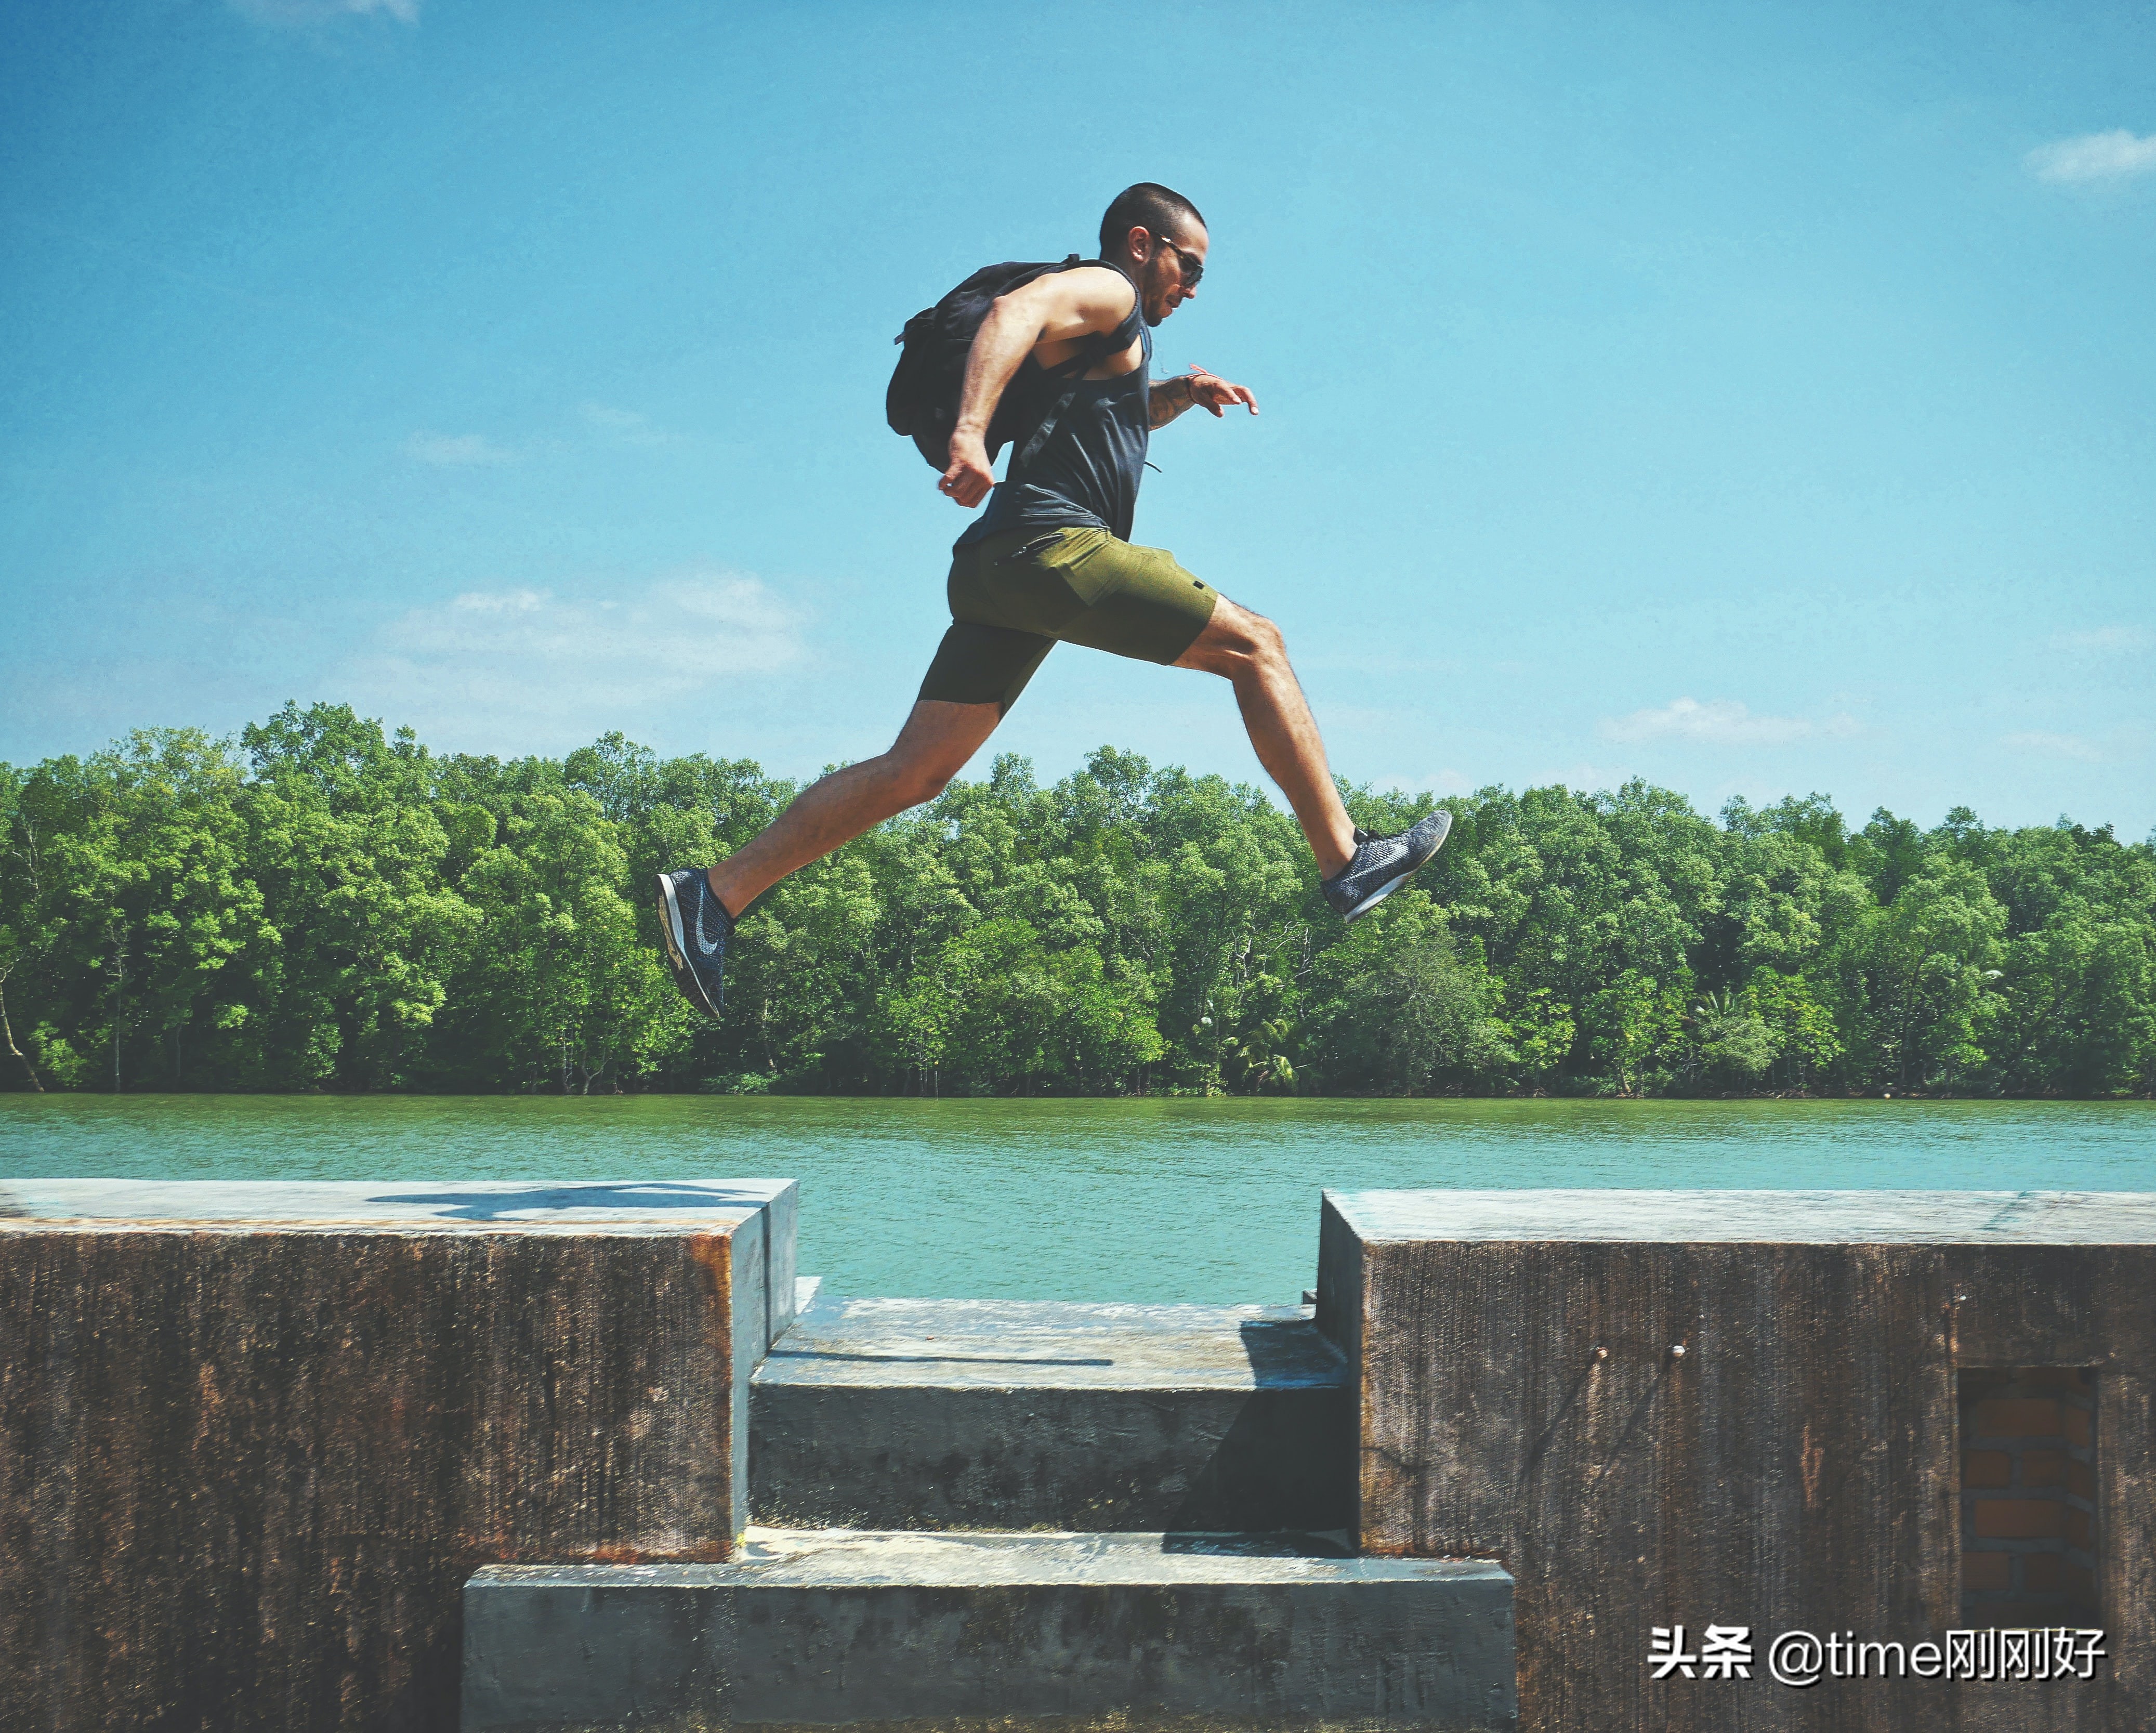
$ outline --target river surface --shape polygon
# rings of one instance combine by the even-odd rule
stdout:
[[[0,1183],[15,1176],[428,1180],[791,1176],[801,1183],[800,1266],[839,1294],[1290,1304],[1314,1280],[1320,1189],[1568,1187],[2156,1190],[2156,1103],[1248,1100],[920,1100],[819,1098],[46,1097],[0,1095]]]

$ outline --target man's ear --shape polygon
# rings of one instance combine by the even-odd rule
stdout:
[[[1133,225],[1127,233],[1124,240],[1126,259],[1142,265],[1149,260],[1153,241],[1150,231],[1143,225]]]

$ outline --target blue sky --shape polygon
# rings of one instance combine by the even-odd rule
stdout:
[[[753,757],[788,775],[879,750],[900,722],[944,625],[945,548],[966,520],[880,415],[894,332],[978,264],[1086,250],[1107,197],[1139,177],[1178,186],[1207,212],[1214,245],[1204,291],[1158,332],[1163,371],[1202,363],[1256,389],[1260,419],[1186,418],[1157,438],[1137,532],[1281,625],[1343,774],[1413,788],[1655,779],[1702,805],[1822,789],[1859,817],[1881,803],[1928,823],[1963,803],[1991,822],[2107,821],[2138,839],[2156,812],[2156,13],[2143,5],[753,6],[176,0],[69,8],[9,1],[0,78],[0,758],[85,751],[141,724],[234,728],[290,697],[347,700],[447,749],[559,752],[616,727],[660,749]],[[1100,743],[1259,779],[1219,682],[1062,648],[992,743],[1061,774]]]

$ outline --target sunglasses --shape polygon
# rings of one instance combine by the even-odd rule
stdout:
[[[1205,268],[1203,260],[1176,244],[1168,236],[1157,231],[1148,231],[1154,239],[1177,255],[1180,269],[1183,284],[1186,289],[1194,291],[1203,276]]]

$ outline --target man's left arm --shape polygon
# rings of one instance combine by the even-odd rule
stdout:
[[[1152,383],[1149,388],[1149,427],[1158,429],[1194,406],[1203,406],[1219,419],[1227,406],[1240,404],[1253,415],[1260,413],[1253,393],[1248,388],[1233,383],[1198,368],[1188,373],[1181,374]]]

